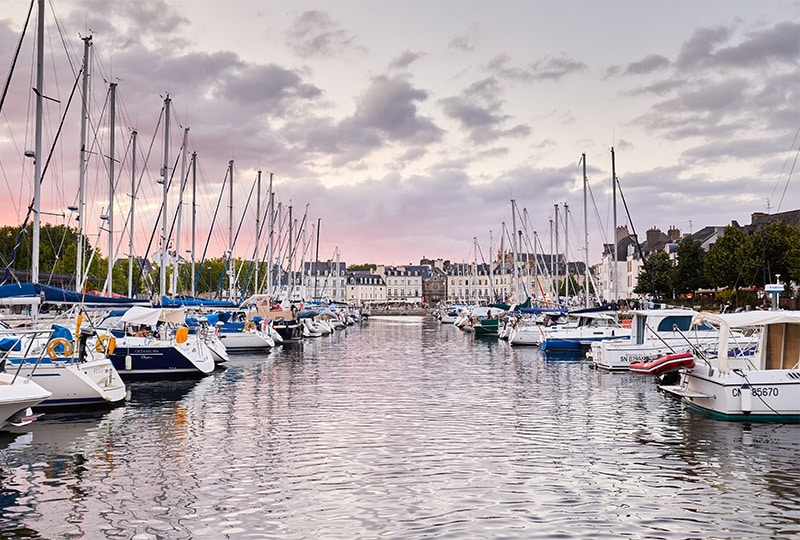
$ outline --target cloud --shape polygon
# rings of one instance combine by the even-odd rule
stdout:
[[[479,144],[486,144],[504,137],[524,137],[530,134],[530,127],[523,125],[519,125],[508,128],[502,127],[511,117],[501,112],[503,102],[499,97],[502,91],[498,82],[493,76],[477,82],[468,87],[460,96],[451,97],[440,100],[444,113],[449,117],[458,121],[460,125],[468,131],[470,141]]]
[[[302,58],[316,57],[337,57],[350,50],[365,50],[365,48],[357,44],[355,37],[335,23],[329,14],[323,11],[314,10],[304,12],[293,21],[293,25],[286,33],[286,45]]]
[[[517,82],[556,81],[572,74],[588,71],[588,66],[582,62],[576,61],[565,56],[555,57],[550,56],[526,66],[520,67],[510,66],[511,58],[508,54],[501,54],[492,58],[487,65],[487,69],[499,77]]]
[[[414,62],[424,57],[428,53],[420,52],[413,52],[405,49],[401,54],[391,60],[388,67],[391,70],[408,68]]]
[[[706,28],[697,30],[681,49],[676,62],[679,69],[723,68],[742,68],[763,66],[772,63],[781,63],[796,66],[800,60],[800,23],[783,22],[769,28],[748,33],[740,43],[723,47],[732,37],[733,31],[727,28]]]
[[[331,155],[337,165],[344,165],[360,159],[390,143],[399,143],[415,146],[431,144],[440,140],[444,132],[431,119],[420,114],[417,104],[428,99],[428,93],[411,85],[407,80],[383,75],[374,78],[357,99],[354,114],[337,122],[332,119],[313,119],[306,123],[292,125],[291,130],[297,136],[305,132],[307,148],[311,152]]]

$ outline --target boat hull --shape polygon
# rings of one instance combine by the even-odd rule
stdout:
[[[26,378],[13,375],[9,373],[0,373],[0,428],[23,421],[20,415],[26,415],[27,409],[34,407],[41,402],[50,397],[51,393],[36,383]]]
[[[718,419],[732,421],[800,423],[800,372],[796,370],[754,370],[738,369],[723,373],[704,364],[697,364],[693,369],[683,371],[680,383],[675,386],[661,386],[660,388],[680,398],[690,408]]]
[[[140,377],[182,377],[201,376],[211,373],[215,367],[215,362],[211,353],[203,342],[195,340],[177,343],[156,340],[149,338],[126,337],[117,339],[115,351],[108,356],[123,380]]]
[[[20,374],[30,378],[52,394],[49,398],[36,405],[37,409],[43,408],[56,409],[71,407],[114,404],[123,401],[126,397],[127,390],[124,382],[108,358],[93,358],[86,361],[68,361],[60,362],[42,361],[37,367],[35,361],[27,360],[21,366],[12,360],[10,368],[16,370],[20,366]]]

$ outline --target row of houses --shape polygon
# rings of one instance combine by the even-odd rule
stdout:
[[[514,260],[510,253],[498,253],[492,263],[454,263],[441,259],[422,259],[418,265],[387,266],[379,264],[374,270],[348,272],[344,262],[306,262],[300,280],[307,296],[354,303],[423,302],[431,305],[442,302],[474,302],[521,301],[530,296],[534,301],[545,303],[555,301],[555,283],[561,283],[561,300],[582,301],[576,290],[584,290],[586,271],[584,263],[567,261],[563,254],[522,254]],[[645,258],[656,251],[665,251],[674,258],[683,235],[677,227],[671,227],[665,232],[654,226],[647,230],[644,241],[639,243],[627,226],[619,226],[614,244],[605,245],[600,263],[590,267],[589,279],[594,281],[592,287],[605,300],[631,299],[638,296],[633,292]],[[759,231],[768,224],[779,220],[800,229],[800,209],[776,214],[753,213],[749,225],[741,226],[734,221],[732,225],[740,227],[748,234]],[[708,226],[690,234],[708,251],[723,233],[725,226]],[[571,290],[564,288],[565,275],[570,275]]]

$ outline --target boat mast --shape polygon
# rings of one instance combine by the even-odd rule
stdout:
[[[76,262],[76,291],[81,292],[84,280],[83,275],[84,228],[85,190],[86,171],[87,167],[86,135],[88,118],[88,90],[89,68],[89,58],[92,36],[83,37],[84,46],[82,85],[82,101],[80,147],[79,172],[79,185],[77,211],[77,239]]]
[[[514,302],[518,302],[519,280],[519,273],[517,265],[517,259],[519,252],[519,247],[517,241],[516,210],[515,200],[511,200],[512,208],[512,228],[513,234],[512,241],[512,261],[514,281],[513,286],[513,298]]]
[[[570,295],[570,276],[568,258],[569,260],[569,251],[568,247],[569,239],[568,231],[569,217],[569,207],[568,203],[564,203],[564,240],[565,262],[565,295],[568,299]]]
[[[115,188],[114,184],[115,176],[115,126],[116,92],[117,83],[113,82],[110,85],[110,132],[109,143],[110,147],[109,162],[109,195],[107,220],[108,230],[108,264],[106,286],[105,290],[110,298],[113,294],[113,282],[114,252],[114,228],[113,224],[114,218],[114,192]]]
[[[490,254],[489,265],[489,269],[490,297],[490,301],[492,302],[496,301],[496,296],[494,288],[494,274],[493,270],[494,266],[493,239],[493,234],[492,230],[489,230],[490,236],[489,250]]]
[[[138,132],[134,129],[131,134],[132,138],[132,150],[131,173],[131,193],[130,191],[131,200],[129,244],[128,269],[128,289],[127,294],[129,298],[133,298],[133,272],[134,250],[134,234],[135,212],[136,188],[136,157]]]
[[[558,281],[559,275],[559,269],[560,259],[558,251],[559,251],[559,215],[558,204],[554,204],[555,212],[554,220],[555,240],[555,252],[556,258],[554,272],[554,281],[555,289],[556,305],[560,305],[560,294]]]
[[[257,186],[256,209],[256,237],[254,259],[255,268],[254,269],[254,294],[258,292],[260,257],[261,218],[261,184],[262,170],[257,170]]]
[[[229,268],[229,300],[232,301],[234,297],[234,284],[235,272],[233,254],[233,171],[234,160],[229,160],[229,176],[230,180],[229,189],[229,241],[228,246]]]
[[[612,173],[612,196],[613,218],[613,261],[611,269],[612,275],[612,293],[611,298],[612,302],[616,302],[618,294],[617,284],[618,264],[617,219],[616,190],[615,156],[615,155],[613,146],[611,149]]]
[[[553,286],[554,272],[554,259],[553,226],[553,220],[551,217],[549,220],[550,246],[550,262],[549,273],[548,277],[550,284],[550,293],[553,293],[555,291],[555,287]]]
[[[584,230],[585,270],[584,280],[585,298],[585,307],[589,308],[589,245],[588,221],[587,212],[587,195],[588,181],[586,171],[586,154],[583,152],[581,159],[583,167],[583,180]]]
[[[39,280],[39,259],[40,251],[39,246],[40,236],[41,176],[42,148],[42,102],[44,89],[43,84],[44,30],[44,0],[38,0],[37,54],[37,63],[36,86],[34,92],[36,96],[34,170],[33,228],[32,243],[31,283],[38,284]],[[38,318],[38,305],[33,304],[31,308],[31,313],[34,323]]]
[[[165,115],[164,138],[163,163],[161,172],[162,176],[161,180],[162,184],[162,227],[161,242],[160,265],[160,295],[158,301],[159,305],[166,294],[166,278],[168,239],[167,236],[167,214],[169,166],[169,138],[170,116],[170,108],[171,100],[168,93],[165,99]]]
[[[273,172],[270,173],[268,212],[269,216],[268,250],[266,271],[267,273],[267,279],[266,290],[268,294],[271,294],[272,282],[272,276],[273,268],[272,263],[274,255],[274,226],[275,222],[274,199],[274,194],[272,189],[273,185]]]
[[[477,252],[478,250],[477,245],[477,237],[473,237],[474,247],[474,256],[473,275],[473,279],[472,286],[474,290],[474,301],[475,305],[479,305],[479,291],[477,287],[477,278],[478,272],[477,268],[478,264]]]
[[[192,271],[191,288],[191,293],[192,297],[196,297],[195,268],[196,231],[196,183],[196,152],[193,152],[191,157],[192,175],[192,216],[191,257],[191,267]]]
[[[317,295],[317,283],[319,276],[318,266],[319,264],[319,243],[321,222],[321,218],[318,218],[316,233],[316,237],[315,258],[314,270],[316,273],[314,281],[314,292],[313,296],[314,300],[318,300]]]
[[[506,279],[507,273],[505,264],[506,256],[504,249],[504,245],[506,230],[505,222],[501,222],[500,248],[501,262],[502,284],[502,292],[503,302],[507,302],[507,277]]]
[[[173,260],[173,272],[171,278],[171,292],[174,296],[177,292],[179,268],[180,249],[183,196],[184,192],[186,175],[187,147],[189,127],[186,127],[183,134],[181,160],[181,171],[179,187],[179,196],[177,206],[176,226],[175,231],[175,248],[174,250],[175,256]]]

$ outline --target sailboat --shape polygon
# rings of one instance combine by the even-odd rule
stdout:
[[[42,175],[42,119],[44,36],[44,1],[39,0],[37,43],[37,67],[35,151],[31,153],[35,160],[34,172],[33,225],[33,238],[31,283],[0,286],[0,299],[7,303],[26,304],[31,308],[33,330],[21,332],[4,324],[0,330],[6,336],[7,352],[4,359],[7,368],[16,373],[15,380],[21,377],[36,381],[47,392],[34,404],[43,407],[59,407],[100,403],[104,404],[120,402],[125,398],[126,390],[124,385],[108,359],[100,356],[89,360],[83,353],[85,342],[80,330],[81,320],[79,315],[76,324],[78,342],[73,341],[70,331],[66,327],[36,328],[39,306],[44,301],[56,304],[81,304],[85,299],[83,295],[39,284],[40,191]]]

